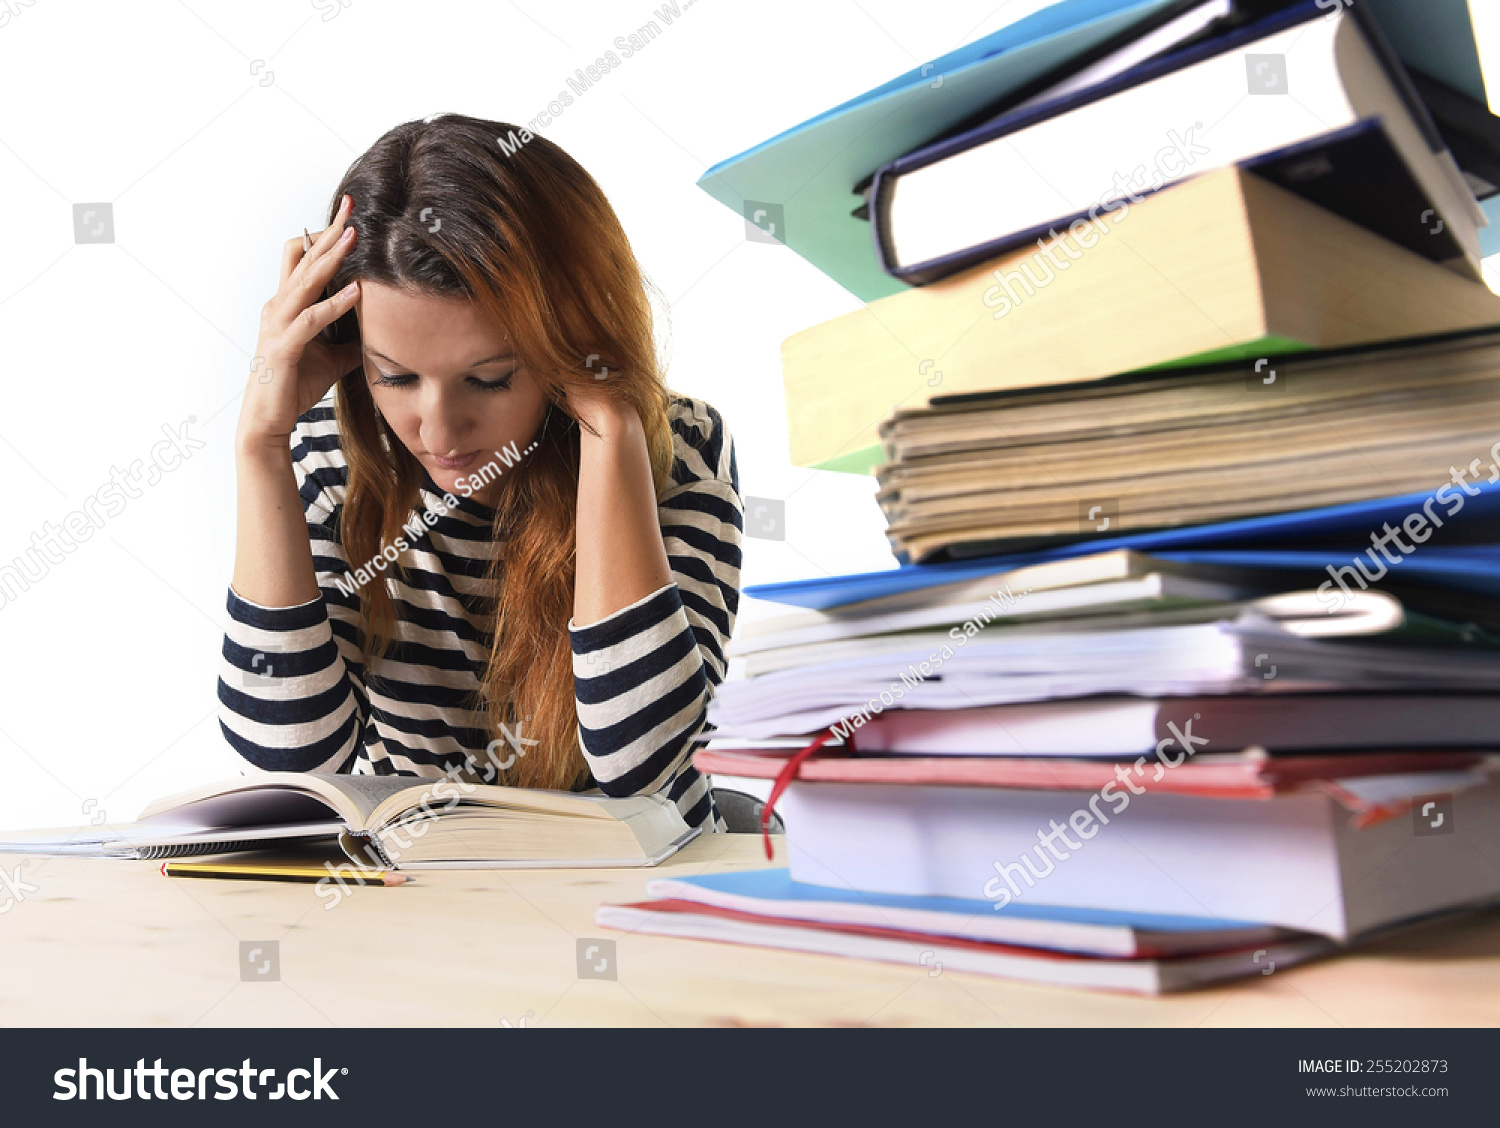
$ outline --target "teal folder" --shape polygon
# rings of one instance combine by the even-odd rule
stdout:
[[[1488,101],[1469,7],[1480,0],[1361,0],[1375,16],[1387,38],[1406,66],[1433,77],[1466,94],[1482,105]]]
[[[872,301],[909,288],[884,272],[876,259],[869,223],[850,214],[861,202],[852,187],[878,167],[922,145],[985,106],[1168,6],[1173,0],[1064,0],[894,79],[710,168],[698,181],[699,186],[742,216],[747,203],[779,205],[785,222],[776,237],[864,301]]]

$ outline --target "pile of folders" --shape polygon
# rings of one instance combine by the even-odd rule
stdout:
[[[979,972],[1039,982],[1152,993],[1276,970],[1406,926],[1431,926],[1500,897],[1500,398],[1500,303],[1479,278],[1480,197],[1496,194],[1496,121],[1438,76],[1409,72],[1376,19],[1392,6],[1224,3],[1062,3],[1003,32],[983,61],[937,63],[961,98],[966,68],[990,67],[990,95],[1048,44],[1051,60],[968,120],[933,121],[927,141],[849,180],[864,202],[820,241],[786,215],[788,244],[870,300],[869,307],[792,337],[783,348],[794,461],[852,470],[867,438],[897,569],[763,586],[748,593],[795,609],[741,628],[697,765],[718,777],[774,779],[788,835],[789,868],[650,883],[650,901],[600,909],[599,923],[642,931]],[[900,79],[723,167],[775,199],[757,168],[902,89]],[[882,292],[842,237],[867,222],[872,258],[897,287]],[[937,93],[890,117],[907,133]],[[1081,33],[1107,8],[1119,21],[1090,39]],[[1119,184],[1113,169],[1168,172]],[[874,403],[882,414],[843,443]],[[1272,75],[1306,102],[1277,97]]]

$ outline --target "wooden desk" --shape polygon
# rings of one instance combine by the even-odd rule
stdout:
[[[528,1025],[912,1025],[1371,1026],[1494,1025],[1500,1015],[1500,910],[1318,963],[1187,995],[1149,999],[1028,986],[952,972],[615,932],[592,923],[597,903],[643,899],[649,878],[765,865],[757,837],[702,837],[669,863],[653,870],[452,871],[422,874],[414,886],[356,889],[332,911],[311,885],[163,878],[154,863],[32,857],[19,873],[37,889],[0,916],[0,1022],[5,1025],[282,1026],[477,1025]],[[618,981],[579,979],[577,938],[609,938],[617,942]],[[240,941],[279,941],[280,981],[241,980]],[[7,872],[22,859],[0,855]]]

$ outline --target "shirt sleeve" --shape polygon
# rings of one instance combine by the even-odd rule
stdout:
[[[713,813],[708,779],[691,766],[692,738],[705,729],[708,704],[726,672],[725,650],[738,610],[743,519],[732,441],[723,434],[708,468],[713,475],[677,486],[658,500],[661,526],[673,582],[598,622],[581,628],[569,623],[581,748],[600,789],[610,797],[664,792],[689,812],[688,823],[697,825]]]
[[[265,770],[349,772],[357,758],[369,713],[364,689],[359,627],[360,593],[347,579],[348,567],[338,533],[338,507],[330,486],[342,483],[341,469],[315,456],[328,437],[324,425],[334,428],[332,408],[319,406],[305,415],[293,437],[293,466],[303,503],[321,596],[297,607],[267,608],[243,599],[230,587],[218,686],[220,728],[229,744],[249,763]]]

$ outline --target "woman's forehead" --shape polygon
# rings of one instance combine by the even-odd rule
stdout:
[[[381,285],[362,283],[359,310],[361,334],[368,352],[388,362],[418,369],[425,365],[438,369],[462,369],[512,358],[514,349],[507,333],[474,302],[464,297],[441,296]]]

